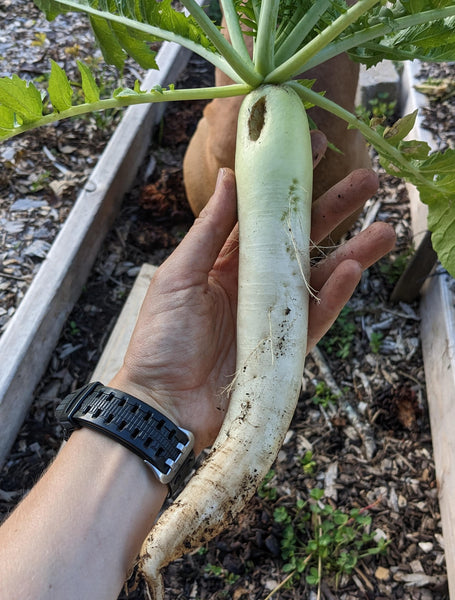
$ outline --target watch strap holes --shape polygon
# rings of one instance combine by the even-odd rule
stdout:
[[[111,413],[108,415],[107,416],[105,420],[105,423],[110,423],[114,418],[114,414]]]
[[[157,429],[160,430],[161,430],[165,423],[164,420],[159,420],[156,426]]]
[[[122,420],[118,426],[118,430],[120,431],[124,429],[127,424],[125,420]]]
[[[135,428],[131,435],[133,439],[137,437],[140,432],[140,429],[136,428]]]
[[[144,413],[143,417],[144,421],[146,421],[147,422],[150,418],[152,414],[150,411],[146,411],[148,412]]]
[[[144,447],[147,448],[148,448],[151,442],[152,441],[150,437],[147,437],[147,438],[144,443]]]
[[[137,404],[133,404],[130,409],[130,411],[132,414],[136,413],[139,407]]]
[[[97,408],[93,413],[92,418],[94,418],[95,419],[99,417],[102,411],[101,408]]]

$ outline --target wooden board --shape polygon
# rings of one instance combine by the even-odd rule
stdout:
[[[122,365],[125,354],[138,317],[139,312],[151,280],[157,267],[148,264],[144,264],[141,269],[129,294],[126,302],[121,312],[98,363],[89,381],[99,381],[107,385],[112,378],[119,370]]]
[[[421,317],[421,337],[435,464],[441,514],[450,597],[455,598],[455,504],[453,499],[455,495],[455,437],[454,433],[455,415],[455,325],[454,294],[451,289],[455,286],[454,278],[444,275],[436,275],[429,278],[422,291],[420,311]],[[407,98],[405,115],[426,104],[426,98],[414,90],[415,74],[419,70],[418,62],[406,64],[403,76],[403,87]],[[420,201],[417,190],[412,186],[410,190],[411,211],[414,234],[418,239],[426,229],[426,208]],[[415,129],[411,134],[414,139],[426,140],[431,146],[435,145],[428,132],[420,126],[422,116],[419,116]]]
[[[14,441],[27,412],[33,400],[35,388],[43,375],[65,322],[80,294],[100,247],[118,212],[124,195],[129,189],[144,158],[150,142],[152,126],[160,120],[165,108],[163,103],[149,105],[139,105],[128,108],[75,204],[71,212],[0,341],[0,466],[5,459]],[[190,54],[187,50],[170,43],[164,43],[156,58],[161,70],[149,72],[142,86],[148,89],[156,85],[164,86],[175,81],[186,65]]]

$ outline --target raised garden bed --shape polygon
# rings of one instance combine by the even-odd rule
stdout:
[[[421,340],[426,379],[427,396],[429,406],[436,471],[444,536],[449,588],[453,594],[455,590],[455,514],[453,508],[453,490],[455,490],[455,445],[453,433],[453,421],[455,400],[455,281],[437,265],[432,275],[426,282],[422,290],[420,311],[421,317]],[[454,145],[455,109],[452,101],[452,108],[444,108],[441,102],[435,101],[430,105],[427,97],[417,91],[414,86],[418,83],[422,84],[426,78],[438,74],[441,79],[444,74],[452,78],[455,70],[454,65],[436,71],[423,67],[418,61],[406,64],[403,79],[403,88],[406,99],[406,114],[419,108],[420,116],[412,133],[416,139],[424,139],[435,149]],[[415,189],[409,185],[414,236],[418,244],[426,227],[426,209],[420,202]],[[440,135],[443,131],[451,127],[452,134]],[[436,118],[426,118],[431,112],[436,113]],[[446,127],[441,127],[441,120],[445,123]]]
[[[362,559],[349,577],[343,575],[336,590],[334,573],[324,576],[321,598],[446,598],[447,594],[443,546],[425,391],[425,381],[419,343],[418,303],[391,305],[388,299],[393,287],[397,258],[412,238],[406,189],[399,181],[381,176],[382,192],[370,201],[358,225],[359,229],[374,213],[378,219],[390,219],[400,235],[396,254],[369,271],[337,327],[321,346],[322,358],[316,352],[307,364],[304,390],[291,428],[274,467],[274,475],[231,529],[196,553],[170,566],[166,576],[169,599],[208,598],[262,599],[285,579],[282,555],[283,525],[274,517],[276,508],[285,507],[292,514],[298,499],[306,497],[310,488],[324,486],[327,501],[340,510],[367,509],[372,517],[371,533],[378,539],[384,535],[390,542],[387,555]],[[46,373],[36,388],[35,401],[0,476],[0,509],[5,514],[31,485],[59,447],[61,432],[53,417],[54,401],[90,378],[132,282],[132,276],[143,262],[158,264],[179,240],[193,220],[185,204],[181,180],[181,157],[203,106],[169,106],[161,133],[162,144],[150,149],[158,164],[151,176],[147,160],[140,169],[132,192],[125,200],[118,218],[103,244],[82,295],[65,324]],[[375,447],[373,459],[366,458],[364,439],[341,409],[333,381],[344,398],[356,409],[360,422],[369,428]],[[315,589],[302,580],[296,579],[274,596],[282,599],[316,597]],[[184,77],[212,77],[199,61],[194,61]],[[146,596],[140,587],[128,597],[143,600]]]
[[[101,245],[117,214],[124,195],[130,188],[147,151],[153,126],[160,120],[164,110],[163,103],[149,106],[139,106],[128,109],[86,183],[52,246],[44,251],[46,258],[35,275],[31,284],[0,340],[0,355],[5,356],[1,366],[0,389],[0,420],[3,430],[0,440],[0,465],[9,451],[28,408],[31,404],[36,386],[43,374],[62,328],[83,287]],[[149,89],[156,85],[164,86],[175,81],[188,60],[189,53],[176,45],[165,43],[156,58],[161,70],[151,72],[144,78],[143,85]],[[29,206],[40,203],[47,207],[46,201],[23,199]]]

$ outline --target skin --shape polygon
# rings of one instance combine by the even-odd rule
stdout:
[[[115,599],[132,564],[165,499],[167,490],[133,453],[103,435],[87,429],[74,432],[45,474],[0,529],[0,600]],[[196,453],[213,442],[221,424],[228,399],[219,393],[229,382],[234,371],[238,243],[236,220],[235,185],[233,172],[225,168],[220,173],[215,194],[178,248],[158,270],[149,288],[122,369],[108,385],[132,394],[169,415],[176,423],[194,432]],[[351,241],[313,269],[312,285],[318,292],[319,302],[311,305],[308,337],[310,348],[322,337],[354,290],[363,270],[391,249],[395,239],[392,227],[379,222]],[[312,238],[316,242],[324,237],[344,218],[363,203],[377,188],[376,176],[368,170],[354,172],[318,201],[312,225]]]

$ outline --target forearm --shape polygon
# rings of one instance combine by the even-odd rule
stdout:
[[[73,434],[50,468],[0,530],[0,600],[81,599],[113,599],[117,597],[128,571],[158,513],[167,494],[167,488],[161,484],[138,457],[119,444],[100,434],[87,429],[80,429]]]

